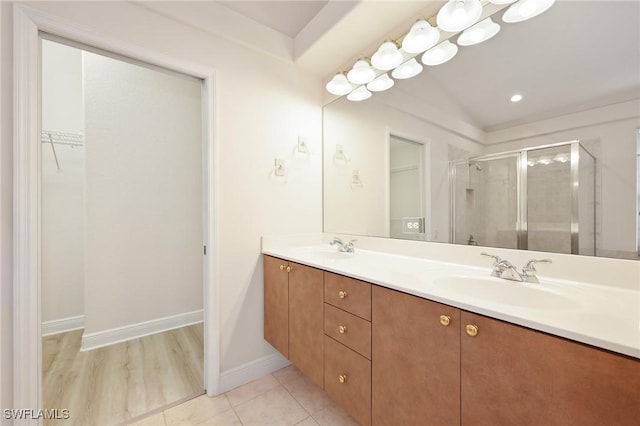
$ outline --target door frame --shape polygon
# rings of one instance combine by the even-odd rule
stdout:
[[[384,146],[385,154],[385,235],[390,237],[391,203],[390,205],[391,183],[391,177],[390,155],[391,139],[394,138],[421,145],[422,155],[421,159],[422,173],[421,178],[422,206],[424,210],[424,220],[425,224],[424,241],[431,241],[433,225],[432,220],[432,200],[431,185],[432,181],[431,158],[431,142],[429,141],[390,127],[385,127],[385,144]]]
[[[220,335],[218,282],[218,226],[215,214],[218,204],[218,179],[215,95],[216,74],[213,69],[185,64],[158,52],[141,48],[63,19],[21,4],[14,4],[14,148],[14,182],[13,209],[14,219],[13,268],[13,406],[37,409],[42,408],[41,282],[41,205],[40,80],[41,64],[39,32],[44,32],[103,50],[202,79],[203,151],[203,242],[207,247],[207,255],[203,257],[204,334],[204,384],[208,396],[219,394],[220,370]]]

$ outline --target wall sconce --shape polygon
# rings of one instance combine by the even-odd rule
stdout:
[[[350,159],[346,154],[343,149],[343,145],[336,145],[336,150],[333,157],[334,164],[341,165],[346,165],[350,160]]]

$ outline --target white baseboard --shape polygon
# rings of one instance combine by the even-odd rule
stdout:
[[[142,337],[194,324],[203,322],[203,310],[195,311],[176,315],[111,329],[89,334],[85,333],[82,338],[81,351],[86,351]]]
[[[84,315],[77,316],[43,322],[42,325],[41,331],[42,337],[85,328],[84,327]]]
[[[273,354],[263,357],[223,372],[220,375],[219,392],[223,393],[242,385],[265,376],[271,373],[287,366],[291,363],[279,353],[273,353]]]

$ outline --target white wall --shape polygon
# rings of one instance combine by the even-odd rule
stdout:
[[[13,313],[12,271],[13,229],[12,203],[13,195],[12,190],[13,182],[12,178],[13,150],[12,146],[13,118],[12,114],[13,106],[12,97],[13,83],[12,54],[13,8],[11,3],[5,2],[0,2],[0,409],[12,407],[13,395],[13,355],[12,351],[13,329],[12,317]]]
[[[82,52],[86,135],[86,212],[85,293],[85,336],[111,329],[200,310],[203,306],[202,267],[203,228],[202,221],[202,148],[201,81],[174,75],[87,52]]]
[[[84,314],[84,233],[85,227],[84,194],[85,171],[84,164],[85,148],[54,144],[60,171],[57,167],[51,144],[42,144],[42,297],[42,321],[45,322],[80,316]],[[80,134],[84,132],[82,81],[82,59],[80,50],[43,39],[42,46],[42,129],[57,132]]]
[[[68,20],[74,25],[89,29],[91,33],[119,40],[131,50],[123,52],[137,57],[137,52],[159,60],[169,58],[204,72],[215,72],[215,132],[219,181],[217,187],[218,205],[217,220],[219,229],[217,258],[220,269],[216,272],[220,300],[221,346],[220,351],[222,372],[273,353],[274,349],[263,340],[263,276],[259,237],[264,234],[320,232],[322,228],[321,125],[322,86],[320,80],[293,65],[204,33],[148,11],[132,3],[118,2],[42,2],[29,5]],[[270,178],[274,157],[285,159],[289,172],[286,183]],[[299,134],[306,136],[312,155],[310,159],[294,159],[293,151]],[[10,213],[12,194],[11,185],[3,183],[3,207]],[[10,72],[13,65],[9,55],[2,60],[2,73]],[[3,26],[2,42],[11,44],[11,30]],[[11,150],[11,139],[2,137],[3,163],[5,150]],[[3,365],[10,365],[10,352],[2,347]],[[2,225],[11,231],[11,218],[3,212]],[[9,111],[3,118],[2,128],[13,119]],[[11,308],[2,311],[10,328]],[[10,268],[11,262],[3,254],[3,268]],[[11,237],[3,234],[4,243],[11,247]],[[11,390],[2,377],[4,389]],[[6,163],[11,176],[11,160]],[[11,279],[6,279],[6,287],[10,287]],[[3,339],[10,338],[8,333],[3,332]],[[3,294],[3,307],[7,300]]]

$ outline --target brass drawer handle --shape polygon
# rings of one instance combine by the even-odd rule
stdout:
[[[340,325],[338,328],[339,333],[342,334],[346,333],[347,329],[347,327],[343,325]]]
[[[345,291],[339,291],[338,294],[339,298],[343,299],[347,297],[347,292]]]
[[[280,265],[280,267],[279,267],[281,271],[284,271],[285,267],[284,265]]]
[[[338,381],[343,384],[347,381],[347,377],[346,374],[345,374],[338,376]]]
[[[287,266],[286,269],[287,272],[291,272],[293,268],[291,266]]]
[[[473,337],[477,336],[479,330],[477,326],[475,325],[469,325],[471,324],[465,326],[467,327],[465,328],[466,332],[469,336]]]
[[[451,320],[450,316],[444,315],[440,315],[439,320],[440,324],[444,326],[448,326],[450,324]]]

